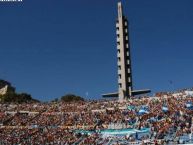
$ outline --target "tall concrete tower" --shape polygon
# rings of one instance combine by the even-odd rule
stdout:
[[[127,19],[123,14],[123,10],[122,3],[120,2],[118,2],[118,17],[116,23],[117,44],[117,49],[118,67],[118,92],[114,93],[112,93],[104,94],[103,97],[118,97],[119,101],[124,101],[122,100],[128,99],[132,96],[137,95],[148,93],[151,91],[149,89],[143,90],[133,90],[132,81],[132,76],[131,57],[130,47],[129,36],[129,31],[128,26],[129,24]]]
[[[116,24],[117,43],[117,48],[118,66],[118,95],[120,100],[122,100],[131,96],[132,96],[132,74],[131,63],[130,46],[128,30],[128,21],[124,15],[123,14],[123,10],[122,3],[120,2],[118,2],[118,18]]]

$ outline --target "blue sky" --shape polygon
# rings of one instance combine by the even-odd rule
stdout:
[[[73,0],[68,1],[64,0],[23,0],[23,3],[0,2],[0,56],[1,60],[0,67],[0,78],[9,81],[16,87],[18,92],[29,92],[34,98],[46,101],[59,97],[67,93],[72,93],[83,96],[88,92],[87,99],[96,99],[101,98],[101,94],[109,92],[113,92],[117,90],[117,71],[115,22],[117,15],[117,1],[113,0],[81,0],[77,1]],[[130,35],[132,59],[134,88],[137,89],[150,88],[152,92],[172,90],[183,88],[188,88],[193,86],[193,12],[193,0],[123,0],[124,10],[124,14],[128,17],[130,24]]]

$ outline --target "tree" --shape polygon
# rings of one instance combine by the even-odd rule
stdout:
[[[7,90],[6,94],[4,94],[0,95],[0,102],[5,103],[21,103],[36,102],[40,102],[37,100],[32,98],[30,94],[24,93],[15,93],[15,88],[13,87],[12,86],[10,82],[4,80],[0,80],[0,89],[6,86],[8,86],[8,90]]]
[[[55,99],[50,102],[58,102],[59,100],[60,99],[56,98]]]
[[[85,101],[84,98],[83,98],[79,96],[77,96],[73,94],[68,94],[66,95],[61,97],[61,101],[68,102],[74,102],[81,101]]]
[[[8,88],[7,92],[10,93],[14,93],[15,92],[15,88],[13,87],[12,86],[10,82],[4,80],[0,80],[0,89],[5,88],[3,87],[8,86]]]
[[[35,102],[39,102],[39,101],[32,98],[31,95],[30,95],[26,93],[17,94],[15,93],[7,93],[7,94],[0,96],[1,99],[0,100],[2,103],[24,103]]]

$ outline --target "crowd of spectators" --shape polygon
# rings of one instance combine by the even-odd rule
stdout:
[[[193,96],[185,92],[188,90],[181,90],[177,92],[168,93],[158,93],[152,97],[147,97],[133,98],[129,100],[121,102],[114,100],[105,100],[77,102],[70,103],[60,102],[45,103],[19,104],[0,104],[0,144],[19,144],[23,145],[32,144],[59,144],[63,145],[72,144],[121,144],[122,141],[129,142],[139,142],[139,144],[145,144],[146,142],[150,142],[154,144],[161,144],[169,142],[193,142],[192,136],[193,130]],[[148,127],[149,131],[148,134],[140,135],[136,133],[134,134],[125,134],[125,136],[104,136],[100,131],[111,129],[111,130],[132,129],[141,130]],[[85,132],[80,133],[79,130],[84,130]]]

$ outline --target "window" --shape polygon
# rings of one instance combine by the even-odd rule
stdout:
[[[131,82],[131,78],[129,76],[128,78],[128,82],[130,83]]]
[[[125,26],[129,25],[128,24],[127,19],[125,22]]]
[[[122,88],[122,84],[120,82],[119,84],[119,88]]]
[[[128,36],[127,37],[126,35],[125,40],[128,40]]]
[[[129,52],[127,51],[126,55],[127,53],[127,56],[129,56]]]
[[[129,46],[127,42],[126,44],[126,48],[129,48]]]

